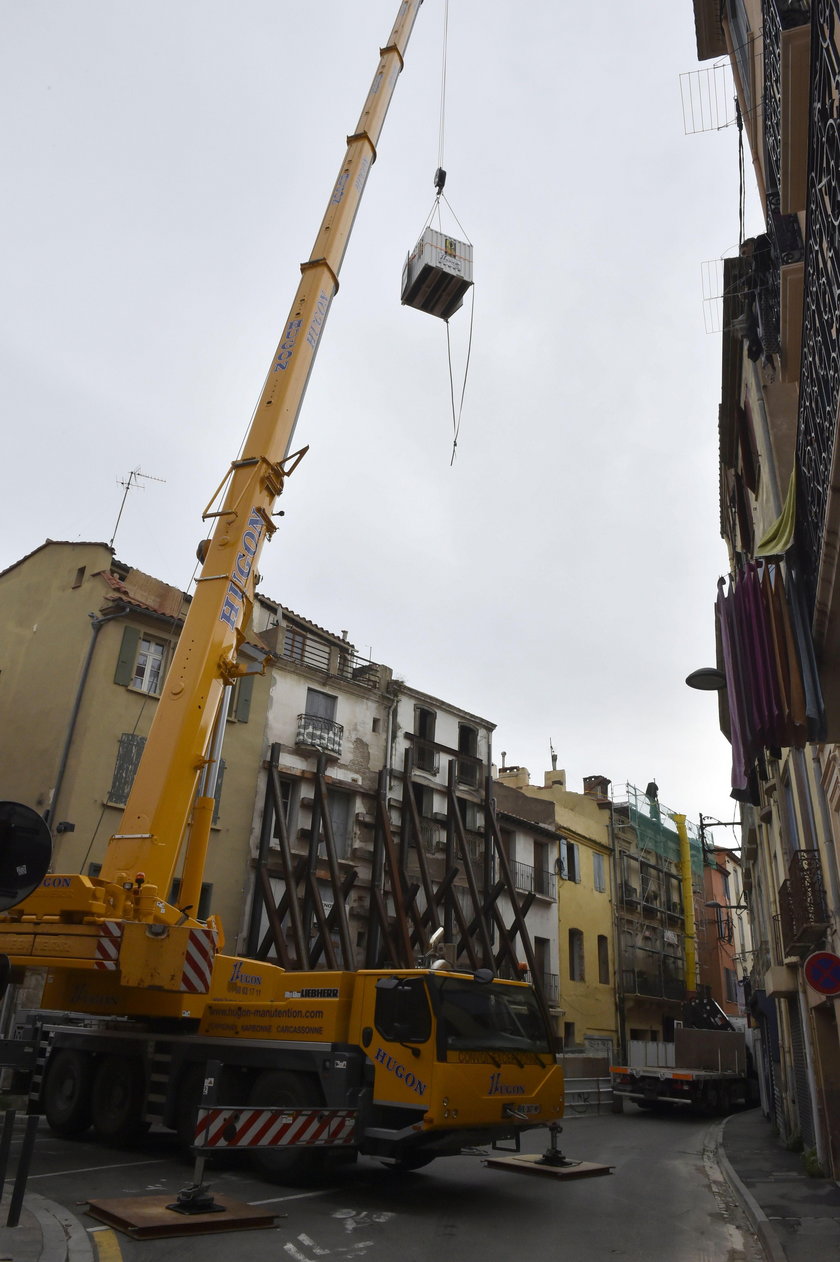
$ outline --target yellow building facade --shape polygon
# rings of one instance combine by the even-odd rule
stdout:
[[[519,767],[500,770],[499,780],[530,796],[552,802],[559,847],[557,872],[558,961],[560,1028],[566,1052],[575,1051],[610,1056],[619,1045],[617,1014],[610,802],[606,791],[610,781],[595,775],[584,780],[584,792],[573,792],[566,788],[565,772],[558,770],[545,773],[543,786],[531,785],[528,770]]]

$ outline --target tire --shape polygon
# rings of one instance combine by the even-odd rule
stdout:
[[[91,1110],[94,1129],[98,1139],[105,1144],[117,1147],[129,1146],[136,1142],[148,1128],[143,1118],[144,1092],[144,1077],[142,1063],[138,1057],[109,1055],[101,1059],[96,1070],[91,1097]]]
[[[311,1149],[285,1149],[255,1148],[251,1153],[252,1165],[261,1176],[273,1182],[293,1185],[314,1181],[323,1169],[324,1152]],[[315,1107],[323,1102],[316,1098],[317,1090],[314,1083],[301,1076],[283,1071],[264,1071],[254,1080],[249,1096],[249,1106],[286,1106],[290,1108]]]
[[[64,1138],[75,1138],[84,1133],[91,1125],[91,1091],[94,1073],[94,1062],[89,1054],[71,1049],[61,1049],[52,1055],[48,1062],[42,1097],[45,1116],[49,1126],[55,1134]]]
[[[383,1163],[389,1169],[396,1173],[403,1173],[417,1171],[429,1165],[436,1159],[434,1155],[426,1155],[416,1154],[402,1157],[391,1162]]]

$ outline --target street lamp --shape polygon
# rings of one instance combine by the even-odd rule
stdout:
[[[724,673],[715,667],[702,667],[690,673],[685,680],[686,685],[696,690],[707,691],[723,691],[726,687],[726,681]]]
[[[749,906],[745,903],[727,904],[723,904],[716,900],[712,900],[704,902],[704,906],[708,908],[715,908],[721,910],[726,909],[744,911],[749,911]]]

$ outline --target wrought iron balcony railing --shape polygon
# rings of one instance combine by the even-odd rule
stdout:
[[[303,713],[298,715],[296,745],[316,750],[336,756],[340,756],[342,744],[343,726],[331,720],[315,715]]]
[[[820,941],[830,923],[819,852],[815,849],[797,851],[792,855],[788,878],[779,889],[779,923],[784,956],[794,953],[810,952],[814,943]]]
[[[550,898],[556,898],[556,877],[554,873],[546,869],[538,868],[515,861],[512,865],[512,875],[516,889],[520,891],[533,891],[537,894]]]

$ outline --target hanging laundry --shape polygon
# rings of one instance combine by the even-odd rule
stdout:
[[[731,577],[719,580],[716,610],[722,661],[726,682],[729,732],[732,748],[732,797],[742,801],[753,801],[756,772],[766,750],[772,754],[784,747],[802,748],[808,741],[823,739],[825,725],[819,677],[793,558],[787,557],[784,575],[778,562],[748,562]]]

